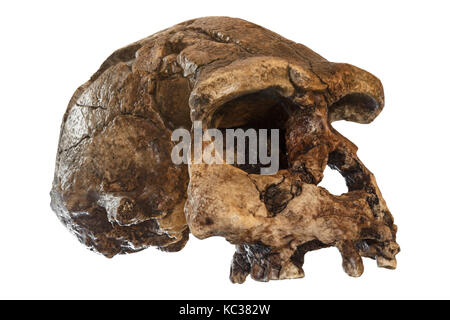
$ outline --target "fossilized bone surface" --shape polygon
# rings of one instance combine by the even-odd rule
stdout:
[[[243,282],[248,274],[260,281],[302,277],[304,256],[308,251],[334,246],[342,253],[344,270],[351,276],[359,276],[363,271],[361,256],[375,258],[381,267],[395,268],[399,248],[395,241],[396,226],[372,174],[356,156],[357,147],[333,129],[331,122],[341,120],[369,123],[380,113],[384,105],[383,89],[379,80],[368,72],[347,64],[331,63],[301,44],[294,43],[266,29],[243,20],[223,17],[211,17],[187,21],[134,43],[113,53],[93,76],[74,93],[63,119],[52,191],[52,207],[62,222],[88,247],[107,256],[138,251],[152,245],[168,251],[182,250],[190,232],[197,237],[222,236],[237,246],[230,273],[232,282]],[[281,170],[271,177],[255,174],[254,168],[228,165],[174,165],[170,159],[172,130],[182,127],[190,129],[194,120],[201,120],[205,128],[278,128],[282,131]],[[345,177],[349,192],[337,197],[318,185],[327,164]]]

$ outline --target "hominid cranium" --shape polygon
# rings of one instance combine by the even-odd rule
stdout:
[[[221,236],[237,246],[231,269],[231,281],[242,283],[248,274],[260,281],[302,277],[304,256],[307,251],[334,246],[342,253],[344,270],[353,277],[363,273],[362,257],[375,258],[380,267],[395,268],[399,248],[396,242],[396,227],[372,174],[356,156],[357,147],[334,129],[330,123],[339,119],[369,124],[385,106],[382,85],[376,77],[352,65],[331,63],[304,46],[288,40],[264,28],[242,20],[223,17],[209,17],[184,22],[118,50],[109,57],[91,79],[77,90],[71,100],[63,120],[52,192],[52,207],[64,224],[88,247],[109,257],[117,254],[135,252],[154,245],[165,251],[180,251],[188,239],[189,232],[202,239],[212,236]],[[272,175],[259,175],[259,165],[204,164],[176,165],[171,160],[171,133],[178,128],[191,129],[193,121],[202,121],[203,128],[275,128],[280,130],[279,171]],[[327,165],[339,171],[346,179],[349,192],[337,197],[318,185]]]

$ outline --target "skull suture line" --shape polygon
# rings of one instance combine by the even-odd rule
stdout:
[[[64,224],[89,248],[110,257],[116,254],[135,252],[153,246],[170,252],[183,249],[190,232],[202,239],[212,236],[221,236],[237,246],[231,269],[231,281],[242,283],[250,273],[254,279],[262,281],[302,277],[304,256],[309,251],[332,246],[337,247],[342,255],[344,269],[350,276],[359,276],[363,271],[362,257],[375,258],[380,267],[395,268],[399,248],[396,242],[396,226],[372,174],[356,156],[357,147],[333,129],[331,122],[341,120],[369,123],[380,113],[384,105],[383,87],[376,77],[352,65],[331,63],[301,44],[297,44],[261,27],[242,20],[223,17],[209,17],[184,22],[114,52],[91,78],[74,93],[63,119],[52,192],[52,208]],[[191,129],[193,121],[202,121],[204,128],[275,128],[280,130],[280,171],[273,175],[259,175],[260,165],[195,164],[175,165],[170,158],[172,147],[171,132],[180,127]],[[349,191],[337,197],[317,186],[327,165],[339,171],[345,178]]]

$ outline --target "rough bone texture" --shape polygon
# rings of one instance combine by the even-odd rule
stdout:
[[[379,80],[368,72],[347,64],[331,63],[301,44],[294,43],[266,29],[243,20],[224,17],[209,17],[184,22],[114,52],[93,76],[74,93],[63,119],[52,191],[52,207],[62,222],[88,247],[107,256],[138,251],[153,245],[170,252],[181,250],[188,239],[189,231],[201,239],[219,235],[236,245],[230,276],[233,282],[243,283],[248,274],[260,281],[304,277],[303,264],[306,252],[332,246],[342,253],[344,270],[353,277],[363,273],[362,256],[376,259],[380,267],[395,268],[399,248],[396,242],[396,227],[372,174],[356,156],[357,147],[333,129],[331,122],[341,120],[369,123],[380,113],[384,105],[383,89]],[[191,129],[193,120],[201,120],[205,128],[279,128],[281,133],[280,156],[281,171],[271,176],[257,175],[259,166],[205,165],[174,165],[170,160],[172,130],[181,127]],[[348,193],[336,196],[317,186],[327,165],[339,171],[346,178]]]

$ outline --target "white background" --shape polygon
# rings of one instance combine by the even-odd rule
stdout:
[[[450,298],[450,234],[449,141],[450,8],[447,1],[288,1],[173,1],[84,1],[2,1],[0,5],[0,92],[1,168],[0,195],[0,298],[65,298],[224,299],[407,298]],[[109,54],[120,47],[185,20],[210,15],[239,17],[261,25],[290,39],[304,44],[331,61],[352,63],[378,76],[384,84],[387,106],[371,125],[338,122],[335,127],[359,146],[359,157],[377,177],[378,183],[399,227],[398,240],[402,250],[398,257],[398,270],[377,269],[375,261],[365,259],[365,272],[360,279],[350,278],[342,271],[340,254],[334,247],[307,254],[304,279],[258,283],[249,278],[244,285],[233,285],[228,281],[229,266],[234,248],[220,237],[202,241],[192,238],[182,252],[167,254],[151,248],[139,253],[107,259],[85,249],[62,225],[51,210],[49,197],[61,119],[73,91],[90,77]],[[328,170],[324,184],[337,193],[344,192],[343,180]]]

